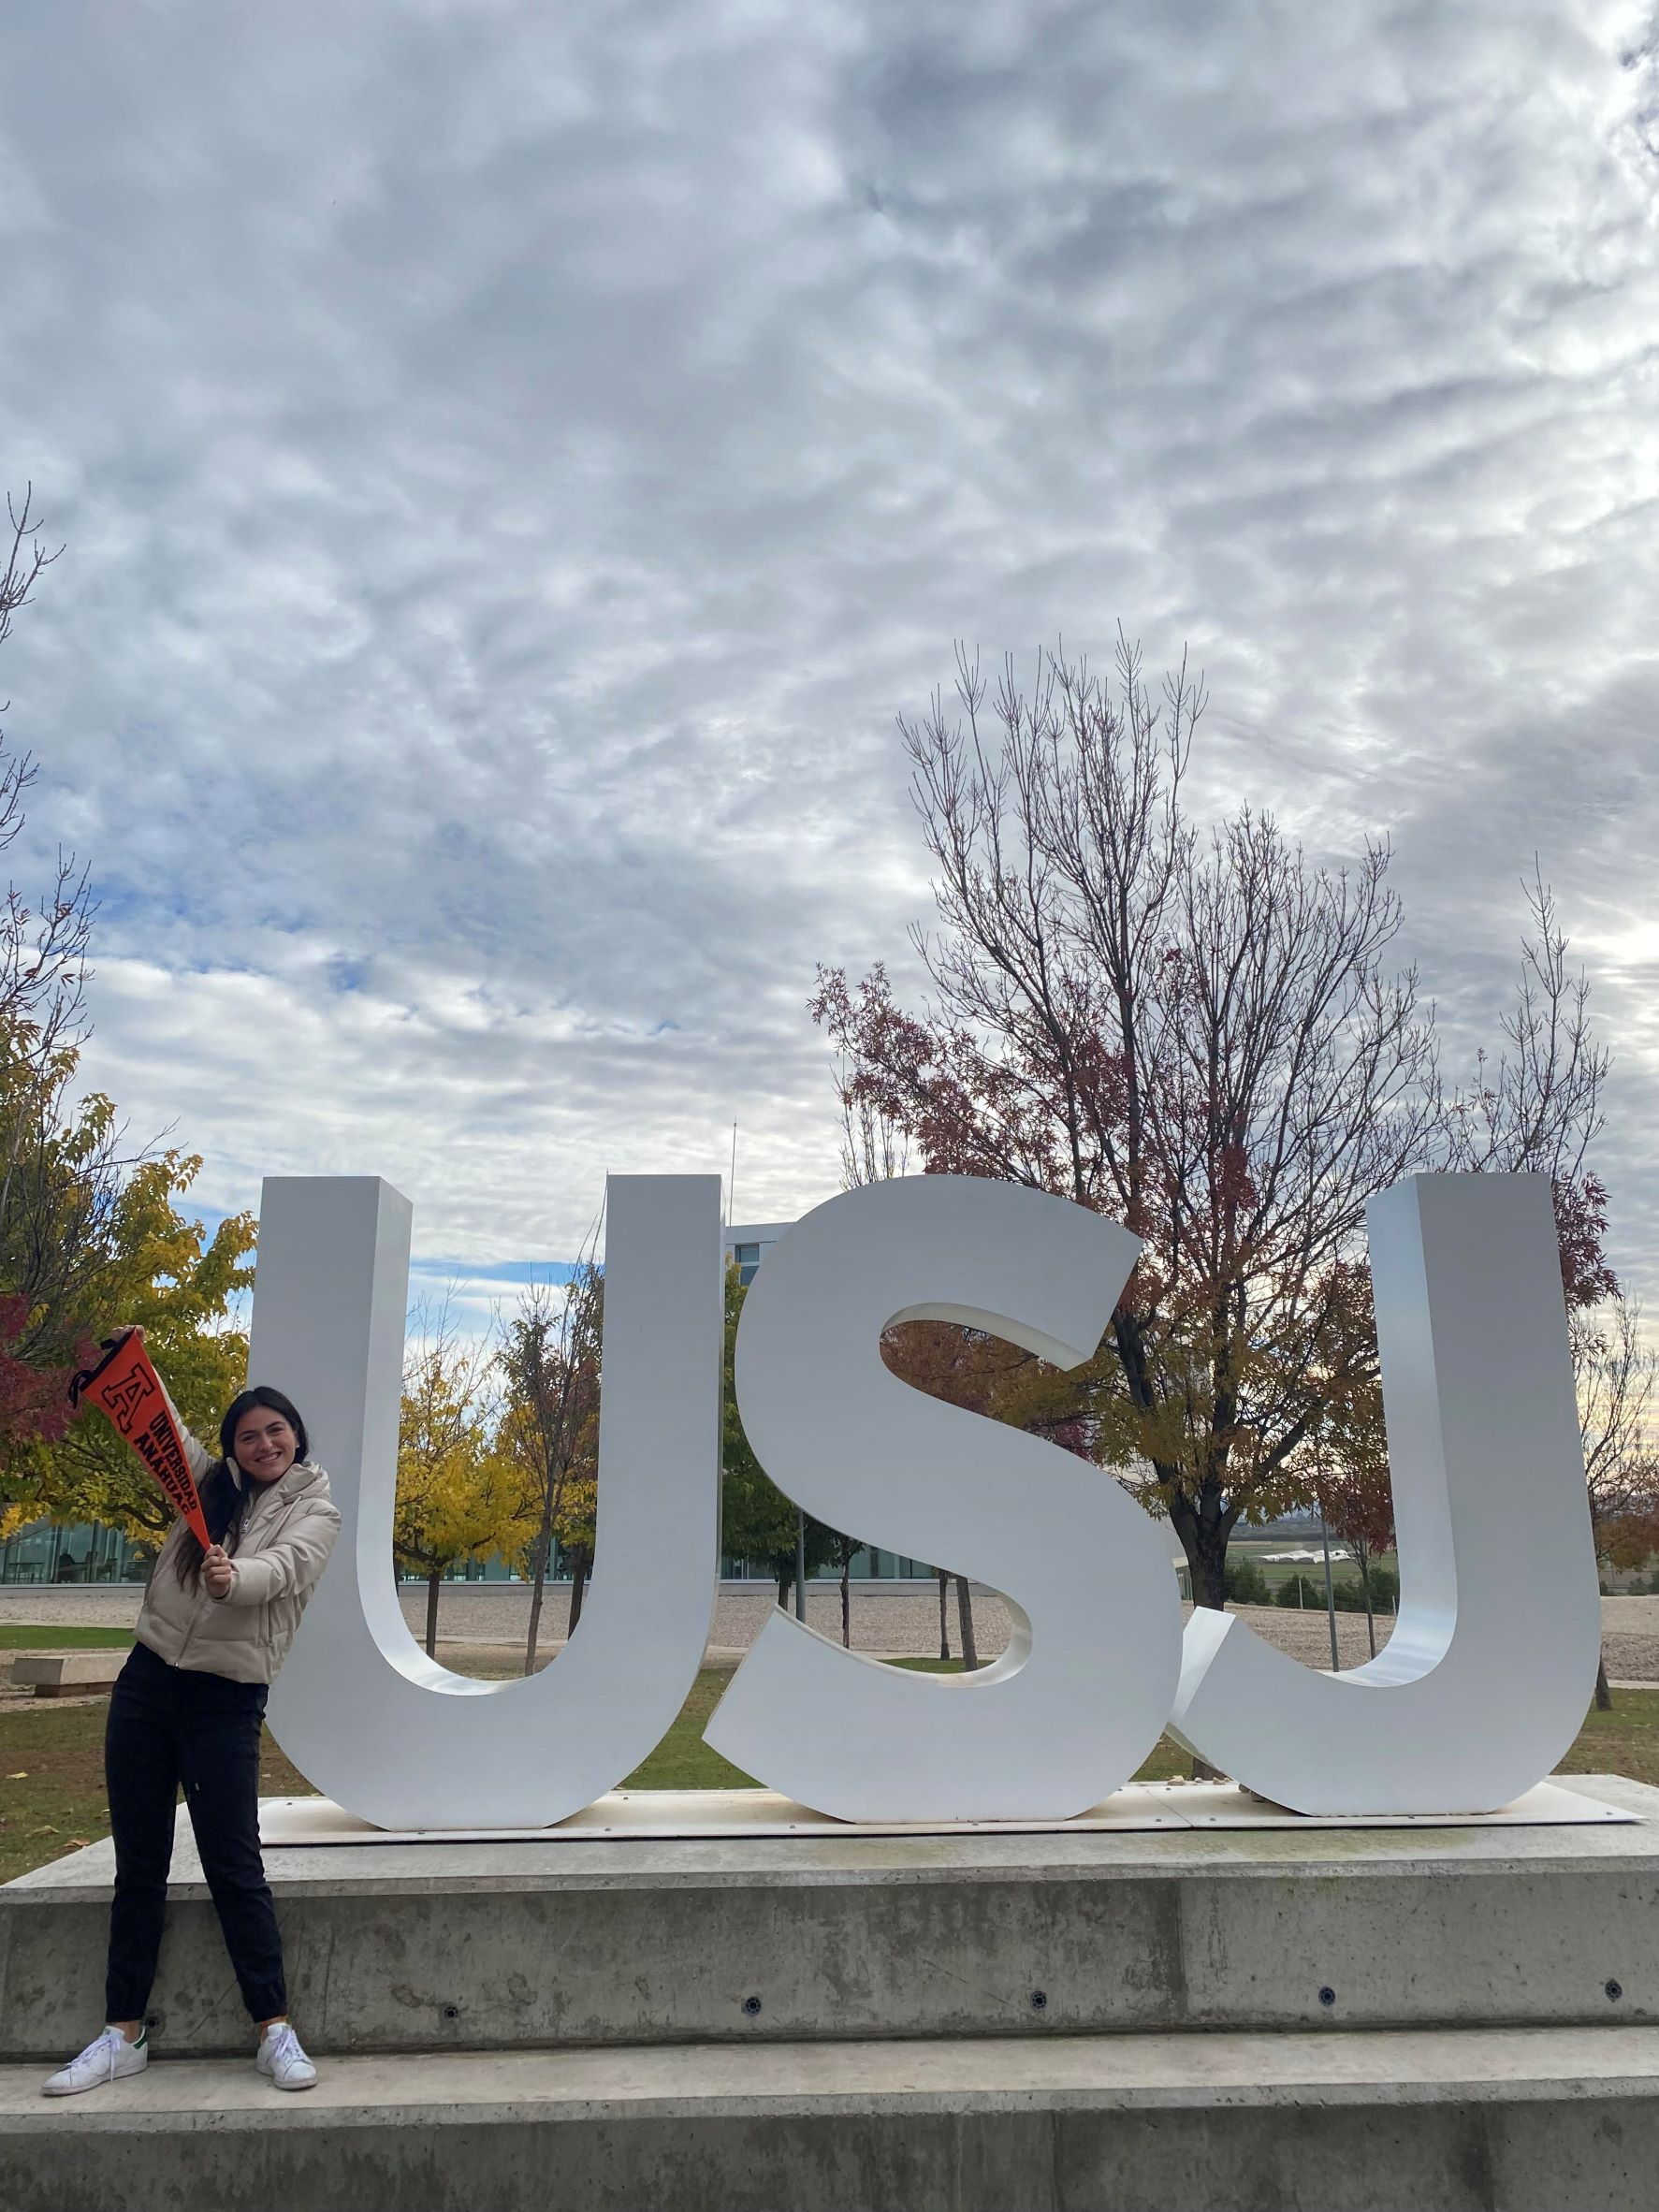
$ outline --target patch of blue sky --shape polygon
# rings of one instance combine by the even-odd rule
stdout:
[[[434,1312],[446,1306],[452,1322],[463,1335],[488,1334],[514,1302],[515,1292],[538,1285],[558,1290],[569,1285],[576,1272],[576,1262],[557,1259],[517,1259],[481,1263],[455,1257],[414,1257],[410,1262],[409,1312],[412,1333],[419,1335]],[[227,1215],[227,1211],[186,1199],[175,1208],[184,1219],[200,1220],[209,1241]],[[226,1325],[245,1332],[251,1324],[252,1295],[242,1291],[230,1298],[226,1314]]]
[[[411,1262],[411,1275],[421,1274],[437,1280],[495,1285],[509,1288],[542,1285],[561,1288],[575,1278],[576,1262],[554,1259],[515,1259],[490,1263],[481,1263],[451,1259],[415,1259]]]
[[[442,1328],[465,1340],[491,1341],[511,1321],[522,1293],[533,1287],[559,1292],[568,1286],[575,1273],[575,1263],[560,1260],[511,1260],[473,1264],[451,1259],[415,1259],[411,1261],[406,1327],[411,1344],[426,1343]]]
[[[335,955],[328,960],[326,970],[330,989],[339,994],[349,994],[361,990],[368,978],[371,964],[367,958],[354,958],[343,955]]]
[[[190,895],[189,880],[184,874],[161,880],[149,874],[136,880],[100,870],[94,885],[98,917],[105,926],[137,917],[151,919],[166,917],[183,922],[200,918],[212,902],[195,899]]]

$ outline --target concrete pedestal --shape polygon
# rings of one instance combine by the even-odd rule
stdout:
[[[1547,2212],[1648,2206],[1659,2147],[1659,1793],[1610,1778],[1574,1781],[1629,1825],[1345,1829],[1270,1826],[918,1837],[791,1836],[287,1847],[269,1851],[298,2025],[326,2069],[317,2091],[284,2098],[252,2074],[249,2035],[196,1868],[182,1848],[147,2075],[63,2106],[38,2097],[39,2076],[96,2026],[109,1866],[100,1846],[0,1891],[0,2194],[14,2212],[92,2204],[429,2207],[770,2205],[1063,2212],[1255,2205]]]

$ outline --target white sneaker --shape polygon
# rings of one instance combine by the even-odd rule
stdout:
[[[143,2032],[136,2043],[129,2043],[118,2027],[109,2026],[75,2059],[43,2083],[43,2093],[58,2097],[80,2093],[144,2070],[148,2059],[147,2038]]]
[[[296,2032],[285,2021],[264,2030],[257,2049],[255,2061],[258,2072],[269,2076],[277,2088],[292,2091],[308,2088],[317,2082],[317,2070],[303,2050]]]

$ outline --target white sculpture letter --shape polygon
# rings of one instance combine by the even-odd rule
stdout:
[[[269,1701],[271,1729],[294,1763],[329,1797],[380,1826],[421,1829],[553,1825],[604,1794],[656,1745],[675,1717],[703,1659],[717,1589],[721,1329],[718,1177],[613,1177],[608,1184],[598,1525],[592,1582],[575,1635],[551,1666],[533,1677],[495,1684],[456,1675],[425,1655],[404,1624],[394,1582],[391,1544],[411,1218],[410,1204],[379,1178],[270,1178],[264,1185],[249,1376],[288,1391],[309,1424],[313,1453],[329,1471],[345,1526]]]
[[[1371,1201],[1367,1215],[1402,1584],[1398,1623],[1383,1654],[1334,1677],[1297,1666],[1232,1616],[1201,1608],[1192,1617],[1171,1731],[1203,1757],[1273,1800],[1308,1814],[1479,1812],[1511,1802],[1550,1771],[1579,1728],[1595,1676],[1600,1631],[1598,1586],[1588,1513],[1550,1186],[1547,1177],[1482,1175],[1422,1175]]]
[[[751,1448],[787,1493],[832,1527],[992,1584],[1009,1594],[1015,1633],[1003,1657],[967,1677],[903,1671],[845,1650],[775,1611],[705,1732],[722,1755],[796,1800],[846,1819],[1069,1818],[1099,1801],[1128,1780],[1159,1738],[1179,1671],[1180,1613],[1171,1565],[1152,1521],[1109,1476],[1058,1448],[909,1389],[882,1363],[879,1338],[889,1322],[932,1318],[985,1330],[1067,1368],[1093,1353],[1139,1248],[1123,1228],[1058,1199],[982,1179],[927,1175],[845,1192],[806,1216],[771,1250],[747,1296],[736,1346],[735,1390]]]

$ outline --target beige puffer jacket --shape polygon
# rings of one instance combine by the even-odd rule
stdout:
[[[242,1681],[270,1682],[279,1672],[311,1594],[323,1571],[342,1525],[325,1470],[308,1461],[298,1461],[272,1485],[254,1486],[234,1551],[235,1580],[227,1598],[215,1601],[204,1586],[181,1581],[175,1564],[185,1524],[176,1523],[158,1553],[137,1624],[136,1637],[169,1665]],[[198,1483],[214,1460],[181,1421],[180,1428]],[[239,1487],[248,1479],[232,1466]]]

